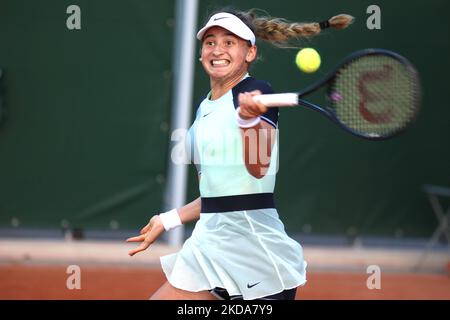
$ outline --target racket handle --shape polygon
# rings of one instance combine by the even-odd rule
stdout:
[[[269,107],[277,107],[290,106],[294,106],[298,105],[298,94],[296,93],[283,93],[279,94],[266,94],[255,96],[253,98],[256,102],[260,102],[266,106]]]

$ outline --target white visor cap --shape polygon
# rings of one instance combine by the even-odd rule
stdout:
[[[208,29],[212,27],[217,26],[221,27],[229,31],[242,39],[250,41],[252,45],[255,45],[256,39],[255,34],[251,30],[244,22],[234,15],[229,13],[224,12],[220,12],[212,16],[208,22],[197,34],[197,39],[202,40],[205,33]]]

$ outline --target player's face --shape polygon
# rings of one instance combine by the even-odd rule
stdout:
[[[202,64],[205,70],[213,81],[231,81],[242,78],[248,70],[249,65],[256,57],[256,46],[250,46],[248,41],[242,39],[231,33],[226,29],[219,27],[211,27],[205,34],[202,43],[202,48],[201,52]]]

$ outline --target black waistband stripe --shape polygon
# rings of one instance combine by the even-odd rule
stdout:
[[[215,213],[232,211],[251,210],[270,208],[275,208],[274,198],[273,193],[261,193],[257,194],[237,195],[232,196],[214,197],[201,197],[201,213]]]

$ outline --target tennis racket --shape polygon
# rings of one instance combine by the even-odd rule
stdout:
[[[421,94],[420,84],[418,73],[412,64],[405,58],[394,52],[382,49],[366,49],[354,53],[349,56],[329,74],[317,83],[298,93],[292,93],[270,94],[255,96],[254,99],[269,107],[302,106],[315,110],[326,116],[345,130],[359,137],[371,140],[383,140],[398,135],[414,122],[418,114]],[[326,102],[321,106],[302,99],[320,89],[325,89]]]

